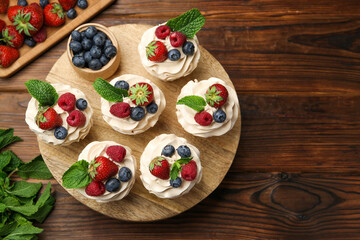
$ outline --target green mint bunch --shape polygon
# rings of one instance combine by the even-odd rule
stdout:
[[[32,97],[33,97],[39,102],[40,106],[51,106],[55,105],[59,97],[54,87],[49,83],[35,79],[34,80],[30,80],[24,83],[28,91]]]
[[[93,84],[93,86],[97,93],[103,98],[108,101],[113,102],[122,102],[124,97],[128,97],[129,96],[129,92],[127,90],[123,89],[117,88],[112,85],[105,80],[101,78],[97,78]]]

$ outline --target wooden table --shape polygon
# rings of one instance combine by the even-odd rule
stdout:
[[[109,26],[128,23],[158,24],[193,7],[199,8],[206,16],[206,25],[198,35],[201,44],[216,57],[228,72],[236,87],[241,105],[243,123],[241,140],[236,158],[224,181],[214,193],[192,209],[174,218],[152,223],[131,223],[114,220],[92,211],[67,194],[54,180],[57,201],[55,209],[45,223],[41,225],[45,230],[41,235],[41,239],[102,239],[222,239],[226,238],[239,239],[360,239],[360,11],[360,2],[356,0],[339,1],[335,0],[297,0],[207,1],[151,1],[119,0],[92,21]],[[26,80],[35,78],[43,80],[57,59],[66,49],[64,40],[10,79],[1,79],[0,84],[0,128],[14,127],[16,134],[26,140],[11,147],[26,162],[39,153],[35,137],[24,122],[24,114],[29,97],[23,84]]]

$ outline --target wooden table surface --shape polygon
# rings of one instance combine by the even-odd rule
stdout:
[[[206,17],[206,24],[198,35],[201,45],[215,56],[229,74],[236,87],[242,109],[242,131],[240,144],[233,165],[219,188],[197,206],[174,218],[152,223],[139,223],[123,222],[106,217],[93,211],[79,203],[54,181],[57,201],[55,208],[45,223],[41,225],[45,230],[39,239],[133,239],[300,239],[360,239],[360,14],[360,0],[339,1],[335,0],[263,0],[219,1],[199,0],[163,1],[119,0],[91,21],[108,26],[129,23],[158,24],[194,7],[199,8]],[[11,78],[0,80],[0,128],[14,127],[15,133],[25,140],[11,147],[23,160],[28,161],[39,153],[35,137],[24,122],[24,115],[29,97],[23,84],[26,80],[35,78],[43,80],[57,59],[67,49],[64,40]]]

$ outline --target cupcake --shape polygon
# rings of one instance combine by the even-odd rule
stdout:
[[[197,67],[200,57],[199,43],[195,34],[199,31],[205,22],[205,19],[197,9],[193,9],[171,20],[170,20],[165,23],[151,28],[145,31],[138,46],[141,62],[145,69],[152,75],[164,81],[171,81],[189,75]]]
[[[231,130],[238,119],[239,111],[239,102],[235,90],[222,80],[217,78],[211,77],[210,79],[201,81],[189,81],[182,89],[178,98],[176,109],[178,121],[187,132],[196,136],[203,137],[219,136],[224,134]]]
[[[160,198],[177,198],[189,192],[194,186],[196,184],[200,182],[202,177],[202,167],[200,161],[200,152],[196,147],[188,143],[186,139],[178,137],[173,134],[163,134],[158,136],[149,142],[141,156],[140,163],[141,179],[145,188],[151,193]]]
[[[97,79],[94,84],[94,88],[101,96],[101,109],[104,119],[114,130],[124,134],[133,135],[141,133],[147,130],[155,125],[160,115],[165,108],[166,102],[163,92],[156,85],[146,78],[137,75],[125,74],[114,79],[109,83],[102,79]]]
[[[25,120],[29,127],[37,136],[42,141],[56,145],[68,145],[74,142],[78,142],[86,137],[89,132],[93,122],[92,117],[93,111],[84,93],[81,91],[68,85],[58,84],[50,84],[46,82],[37,80],[29,80],[25,84],[32,97],[28,104]]]

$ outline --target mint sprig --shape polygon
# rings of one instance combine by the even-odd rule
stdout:
[[[124,97],[128,97],[129,95],[128,91],[124,89],[117,88],[113,86],[102,78],[97,78],[93,84],[93,86],[97,93],[103,98],[108,101],[113,102],[122,102]]]
[[[82,161],[78,161],[71,166],[62,176],[63,186],[67,188],[78,188],[85,187],[93,181],[89,175],[89,163],[85,160],[80,160]]]
[[[32,97],[33,97],[39,102],[40,106],[53,106],[57,101],[59,97],[54,87],[50,84],[44,81],[36,80],[38,79],[34,79],[26,82],[25,83],[25,87],[26,85],[28,91]]]
[[[206,102],[203,97],[198,96],[194,95],[190,95],[182,98],[175,104],[178,105],[185,105],[193,109],[198,112],[199,112],[203,111],[205,106],[206,106]]]
[[[198,9],[194,8],[179,16],[173,19],[171,19],[165,24],[171,28],[171,31],[177,31],[183,33],[188,38],[192,39],[199,30],[201,29],[205,22],[205,19]]]
[[[194,157],[189,157],[185,158],[181,158],[175,161],[171,168],[170,174],[170,178],[171,180],[175,180],[178,176],[178,175],[182,168],[182,164],[186,164],[190,162],[193,158]]]

